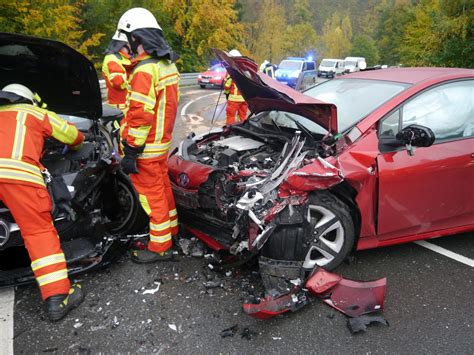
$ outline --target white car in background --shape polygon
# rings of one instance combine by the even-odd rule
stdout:
[[[365,70],[367,66],[366,61],[364,57],[346,57],[344,61],[345,63],[345,71],[350,73],[355,72],[362,70]]]
[[[330,77],[334,78],[336,74],[337,75],[342,74],[345,72],[345,64],[344,60],[340,59],[323,59],[320,64],[318,70],[318,77],[324,76],[326,77]]]

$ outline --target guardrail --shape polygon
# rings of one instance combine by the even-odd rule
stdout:
[[[197,84],[197,78],[199,74],[200,73],[180,73],[180,86],[198,85]],[[99,82],[102,100],[105,101],[107,97],[107,91],[106,87],[105,82],[102,78]]]

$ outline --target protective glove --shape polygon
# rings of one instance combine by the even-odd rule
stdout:
[[[129,145],[126,141],[122,141],[123,147],[124,156],[121,162],[121,167],[125,174],[135,174],[139,173],[136,162],[138,155],[142,153],[145,147],[145,145],[137,147],[133,147]]]
[[[227,101],[229,97],[229,93],[225,93],[226,99]]]

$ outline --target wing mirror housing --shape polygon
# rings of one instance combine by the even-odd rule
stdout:
[[[391,135],[387,136],[380,136],[379,141],[381,148],[385,147],[385,149],[380,149],[386,151],[388,147],[401,147],[405,146],[409,155],[412,156],[414,155],[414,147],[429,147],[434,143],[435,139],[435,135],[431,129],[427,127],[419,125],[414,124],[404,128],[398,132],[395,136]]]
[[[424,126],[414,124],[406,127],[401,130],[396,134],[396,138],[401,144],[406,145],[410,145],[416,147],[428,147],[432,145],[435,140],[435,136],[433,131],[429,128]]]

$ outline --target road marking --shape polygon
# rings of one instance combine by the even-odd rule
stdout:
[[[414,243],[435,252],[462,263],[471,267],[474,267],[474,260],[466,257],[434,244],[421,240],[423,241],[415,241]]]
[[[201,96],[190,101],[182,107],[181,112],[181,116],[182,116],[186,115],[186,111],[189,106],[195,102],[199,100],[213,95],[217,95],[221,93],[220,92],[217,92],[202,96]]]
[[[13,354],[13,343],[14,329],[13,325],[14,307],[14,288],[0,290],[0,355],[8,355]]]

